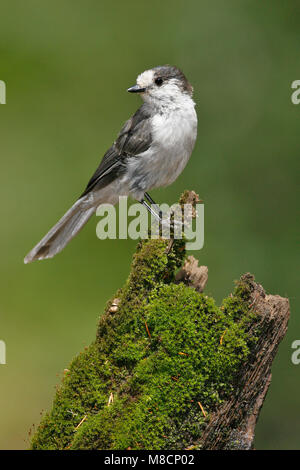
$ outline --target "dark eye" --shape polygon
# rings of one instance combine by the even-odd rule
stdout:
[[[163,79],[161,78],[157,78],[155,79],[155,83],[157,86],[161,86],[163,82]]]

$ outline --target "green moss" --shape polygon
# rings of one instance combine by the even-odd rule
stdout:
[[[255,317],[249,310],[250,281],[246,280],[238,284],[233,295],[224,300],[223,305],[219,308],[212,299],[182,284],[173,283],[175,271],[182,264],[185,254],[183,241],[176,241],[170,253],[166,254],[167,240],[158,239],[141,242],[134,257],[131,272],[125,286],[115,295],[119,300],[118,309],[113,314],[110,301],[100,321],[95,342],[73,361],[58,390],[51,411],[45,415],[32,441],[32,449],[183,449],[199,439],[211,412],[232,392],[240,366],[247,359],[255,339],[250,328],[255,322]]]

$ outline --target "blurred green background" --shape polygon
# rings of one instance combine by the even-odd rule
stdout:
[[[184,189],[195,189],[205,202],[205,247],[194,256],[209,267],[209,281],[207,289],[219,302],[233,288],[233,281],[246,271],[252,272],[268,292],[290,297],[291,317],[288,334],[281,345],[273,367],[273,378],[256,430],[255,448],[260,449],[300,448],[300,367],[291,363],[291,342],[300,338],[300,319],[297,313],[296,250],[298,161],[300,148],[300,107],[291,103],[291,82],[300,78],[299,59],[300,4],[294,0],[253,1],[215,0],[116,1],[76,0],[2,0],[0,6],[0,78],[7,84],[7,105],[0,105],[1,162],[0,187],[1,198],[0,337],[7,344],[7,365],[0,365],[0,449],[28,448],[29,429],[40,421],[40,414],[49,408],[63,370],[74,356],[93,340],[97,322],[107,300],[125,282],[136,243],[130,240],[100,241],[95,236],[96,220],[95,216],[75,240],[58,256],[52,260],[24,266],[23,257],[69,207],[81,192],[123,123],[140,104],[140,98],[126,93],[127,87],[134,84],[137,74],[148,68],[167,63],[181,67],[193,85],[199,121],[198,140],[192,157],[185,171],[172,186],[151,193],[156,201],[174,203]]]

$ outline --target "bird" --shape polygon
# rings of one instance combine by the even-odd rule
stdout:
[[[116,140],[104,155],[102,161],[89,181],[84,191],[72,206],[31,251],[27,255],[24,259],[24,264],[53,257],[58,253],[68,244],[83,227],[94,213],[100,204],[116,204],[121,196],[130,196],[145,206],[149,212],[157,218],[162,216],[157,210],[157,205],[148,193],[151,189],[167,186],[174,182],[184,169],[193,151],[197,135],[197,116],[193,99],[193,88],[182,71],[178,67],[170,65],[162,65],[149,69],[138,75],[135,85],[130,87],[127,91],[141,96],[143,103],[131,118],[125,122]]]

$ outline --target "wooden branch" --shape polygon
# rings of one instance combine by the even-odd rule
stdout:
[[[177,283],[184,282],[188,286],[194,288],[198,292],[203,292],[208,279],[208,268],[205,266],[198,266],[198,262],[193,256],[189,256],[186,260],[183,266],[176,275],[175,279]]]

